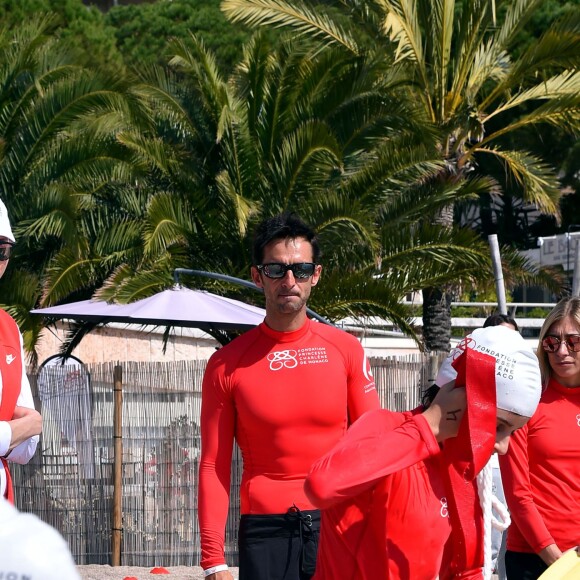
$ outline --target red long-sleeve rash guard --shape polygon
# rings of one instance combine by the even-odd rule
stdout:
[[[439,475],[439,447],[423,416],[379,410],[368,414],[352,426],[348,433],[331,452],[314,464],[306,482],[306,491],[316,505],[324,509],[315,580],[375,580],[381,578],[432,579],[438,576],[444,546],[450,532],[444,484]]]
[[[499,457],[504,490],[512,520],[507,537],[507,549],[519,552],[536,553],[554,542],[562,552],[580,543],[580,388],[569,389],[551,380],[534,415],[527,424],[512,435],[507,455]]]
[[[315,580],[433,580],[442,574],[442,578],[482,579],[481,568],[452,572],[452,553],[448,554],[442,570],[444,549],[452,531],[448,511],[448,500],[453,501],[448,492],[442,470],[446,469],[440,448],[419,408],[412,412],[398,413],[382,410],[369,412],[352,426],[345,437],[327,454],[314,464],[306,480],[305,489],[314,504],[322,508],[322,525]],[[472,496],[476,496],[475,483],[466,483]]]
[[[244,467],[240,492],[242,514],[266,514],[285,513],[293,504],[302,509],[314,509],[303,490],[304,479],[312,463],[330,449],[344,434],[348,425],[365,412],[380,406],[373,379],[363,350],[357,339],[336,328],[308,320],[302,328],[294,332],[282,333],[274,331],[264,324],[246,333],[218,351],[210,358],[203,383],[201,423],[202,447],[199,483],[199,515],[202,552],[201,567],[206,568],[224,563],[224,530],[228,512],[232,448],[234,436],[242,452]]]

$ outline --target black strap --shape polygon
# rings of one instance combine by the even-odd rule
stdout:
[[[292,514],[297,516],[297,520],[299,524],[299,533],[301,549],[301,569],[302,573],[311,576],[315,573],[316,559],[318,543],[318,535],[313,533],[313,523],[311,514],[304,514],[295,504],[288,510],[288,514]]]

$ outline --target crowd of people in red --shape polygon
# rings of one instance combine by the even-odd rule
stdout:
[[[508,580],[535,580],[565,560],[580,570],[580,558],[574,550],[580,541],[580,298],[563,298],[544,321],[536,354],[529,348],[513,320],[501,316],[469,334],[450,353],[419,407],[400,413],[381,408],[370,368],[360,341],[343,331],[307,318],[307,302],[322,277],[321,254],[317,234],[296,215],[286,212],[262,222],[255,233],[251,279],[265,292],[266,316],[262,324],[213,353],[203,379],[198,504],[204,576],[210,580],[233,580],[224,554],[224,533],[229,503],[232,450],[235,441],[243,454],[239,535],[239,580],[445,580],[456,578],[488,580],[494,564],[491,558],[493,512],[492,455],[498,453],[503,491],[509,508],[506,551],[496,558]],[[42,421],[34,406],[23,363],[22,337],[10,315],[0,309],[0,529],[18,528],[18,513],[8,505],[12,497],[9,461],[28,462],[35,450]],[[40,558],[17,557],[4,541],[0,543],[0,577],[34,576]],[[0,277],[4,274],[15,240],[4,204],[0,200]],[[67,548],[45,530],[70,573],[60,578],[78,578]],[[172,483],[175,473],[162,471],[160,477]],[[191,477],[186,460],[180,478]]]
[[[223,548],[229,497],[232,444],[237,441],[244,458],[239,546],[241,580],[321,580],[490,578],[492,572],[491,543],[492,501],[492,454],[504,455],[506,497],[514,523],[508,530],[507,568],[509,580],[535,579],[567,549],[580,543],[579,413],[580,373],[580,300],[564,299],[545,321],[537,356],[513,326],[500,319],[472,333],[451,353],[420,407],[402,414],[380,409],[369,367],[359,343],[338,330],[327,328],[307,319],[306,302],[322,276],[317,234],[295,215],[285,213],[265,221],[256,232],[251,270],[254,283],[265,291],[267,315],[262,325],[214,353],[204,377],[201,427],[202,441],[199,494],[202,565],[209,580],[231,580]]]

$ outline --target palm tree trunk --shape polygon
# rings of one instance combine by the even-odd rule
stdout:
[[[424,346],[426,351],[450,351],[451,323],[451,304],[453,295],[444,288],[438,288],[432,287],[423,289],[423,310],[422,314],[423,322],[423,336]]]
[[[429,287],[422,289],[423,299],[423,309],[422,314],[424,347],[426,351],[450,351],[451,325],[451,303],[454,296],[448,287]],[[432,219],[431,222],[451,229],[453,222],[454,204],[450,204],[442,208]],[[440,178],[449,180],[449,175],[445,173]],[[456,180],[456,173],[450,177]]]

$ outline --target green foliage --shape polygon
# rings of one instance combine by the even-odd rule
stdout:
[[[543,0],[537,7],[531,16],[527,25],[515,36],[513,54],[517,58],[542,36],[547,29],[557,21],[571,16],[576,12],[580,6],[580,0]],[[501,22],[505,16],[506,10],[505,6],[501,6],[497,19]]]
[[[219,63],[229,60],[207,46],[217,39],[189,33],[202,11],[189,1],[159,2],[111,10],[106,23],[121,33],[123,52],[134,62],[161,63],[139,66],[139,77],[84,67],[63,37],[83,22],[99,24],[101,16],[87,9],[88,21],[76,16],[76,2],[60,2],[61,20],[34,21],[0,33],[0,138],[0,186],[10,210],[18,240],[16,260],[1,290],[26,331],[27,347],[34,345],[41,323],[27,315],[31,307],[94,296],[128,302],[171,286],[173,269],[192,267],[247,278],[250,241],[257,221],[287,208],[298,212],[319,231],[324,257],[324,277],[312,297],[313,308],[333,321],[347,316],[387,318],[413,336],[408,309],[399,302],[407,294],[424,288],[461,286],[486,290],[493,284],[488,246],[470,229],[436,224],[432,218],[451,206],[497,190],[501,183],[482,161],[490,157],[510,174],[521,196],[553,212],[557,199],[556,180],[548,165],[509,137],[544,123],[569,129],[576,122],[571,110],[578,96],[576,76],[562,72],[551,51],[558,51],[564,60],[574,58],[573,21],[561,26],[559,37],[545,36],[512,67],[501,43],[519,28],[517,5],[506,15],[507,28],[491,32],[499,46],[475,34],[463,51],[449,37],[447,12],[436,23],[429,20],[433,4],[424,0],[408,7],[421,8],[424,19],[410,35],[393,14],[387,28],[376,5],[354,7],[353,18],[366,19],[362,29],[344,33],[353,23],[336,7],[305,13],[310,20],[306,28],[324,27],[314,41],[282,37],[273,45],[268,34],[258,34],[237,51],[231,73]],[[502,250],[508,288],[521,281],[557,285],[562,279],[536,270],[515,252]],[[440,31],[419,52],[417,43],[429,25]],[[368,41],[374,30],[378,39],[388,30],[394,35],[374,50]],[[227,43],[232,26],[215,27],[212,15],[209,27]],[[465,17],[459,38],[466,38],[474,20]],[[281,21],[297,17],[299,7],[292,5]],[[456,54],[471,55],[470,68]],[[325,34],[332,36],[326,46],[317,42]],[[506,112],[520,111],[504,123]]]
[[[549,314],[551,309],[547,308],[541,308],[537,307],[528,310],[528,311],[522,314],[523,317],[528,318],[534,318],[545,319]]]
[[[36,342],[42,321],[29,315],[29,310],[41,303],[51,304],[70,296],[89,295],[115,265],[114,259],[98,253],[98,244],[93,244],[110,225],[123,220],[114,202],[115,192],[122,184],[135,183],[141,169],[119,137],[136,126],[147,126],[147,115],[131,91],[132,82],[102,70],[98,73],[69,62],[71,54],[63,43],[50,34],[54,20],[33,18],[10,32],[0,31],[0,52],[2,59],[0,70],[0,135],[3,139],[0,154],[0,191],[10,213],[12,225],[18,242],[9,277],[2,280],[2,295],[8,297],[23,331],[28,349]]]
[[[110,69],[116,71],[121,71],[123,66],[122,58],[116,47],[114,29],[107,25],[102,13],[96,8],[85,6],[81,0],[0,0],[0,23],[8,29],[21,26],[32,18],[50,14],[53,18],[53,33],[58,35],[65,44],[76,64]]]
[[[541,0],[497,1],[473,0],[458,2],[451,0],[400,0],[364,1],[353,8],[339,1],[310,3],[305,1],[265,0],[223,0],[222,8],[232,21],[257,26],[284,28],[327,47],[338,47],[357,56],[369,50],[377,58],[393,59],[400,72],[398,85],[387,85],[385,92],[422,107],[425,116],[438,132],[439,172],[422,183],[426,190],[444,182],[448,195],[448,208],[435,204],[426,209],[423,219],[451,227],[455,203],[469,208],[469,198],[458,194],[477,176],[485,186],[478,189],[477,195],[500,194],[504,188],[526,204],[531,204],[544,213],[560,218],[561,185],[557,173],[546,160],[530,151],[522,140],[526,133],[547,126],[572,135],[580,128],[579,15],[578,10],[564,10],[565,16],[543,30],[536,40],[519,52],[513,50],[521,33],[537,12]],[[448,347],[450,288],[444,288],[441,282],[424,289],[424,334],[429,350],[442,350]],[[372,29],[376,41],[374,49],[363,41]],[[496,18],[495,5],[500,9],[500,18]],[[456,211],[464,224],[465,216]],[[345,18],[335,18],[339,11]]]
[[[117,45],[127,63],[135,66],[166,62],[170,54],[169,44],[174,39],[186,40],[191,32],[200,37],[215,54],[218,61],[225,70],[229,70],[238,59],[244,42],[249,36],[243,27],[231,25],[222,14],[219,8],[219,0],[159,0],[155,2],[113,7],[105,16],[106,22],[116,30]]]

